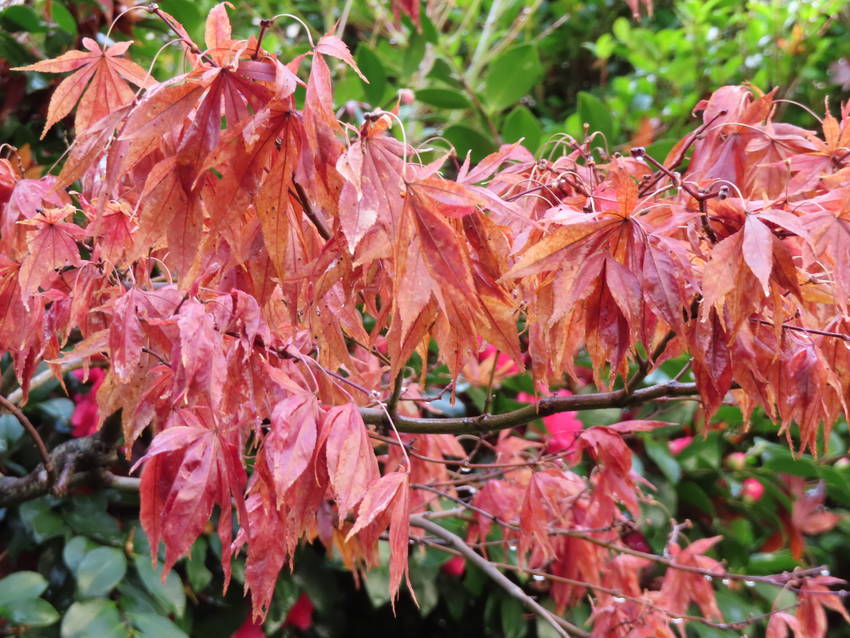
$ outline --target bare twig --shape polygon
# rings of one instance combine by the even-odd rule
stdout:
[[[420,515],[414,515],[409,518],[411,526],[418,527],[435,536],[444,540],[461,554],[465,558],[475,565],[509,594],[521,602],[528,608],[547,622],[555,629],[558,635],[568,637],[572,634],[577,636],[586,637],[590,635],[578,627],[559,617],[545,608],[532,598],[515,583],[509,579],[486,559],[475,551],[458,536],[435,523]]]
[[[55,469],[49,454],[43,440],[35,427],[25,414],[12,402],[7,398],[0,395],[0,405],[13,415],[27,431],[37,447],[46,471],[46,482],[48,489],[52,486],[55,480]]]

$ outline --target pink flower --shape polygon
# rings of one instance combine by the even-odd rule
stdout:
[[[668,449],[672,455],[677,455],[683,451],[686,447],[690,445],[693,440],[693,436],[687,436],[674,439],[668,440]]]
[[[302,593],[298,600],[292,606],[289,611],[283,626],[292,626],[303,631],[309,629],[312,625],[312,614],[314,609],[314,605],[306,593]]]
[[[519,373],[519,368],[513,360],[506,354],[498,351],[496,347],[489,343],[478,355],[479,364],[495,356],[495,365],[497,374],[501,376],[510,376]]]
[[[743,499],[746,503],[753,503],[761,499],[764,493],[765,489],[764,485],[757,479],[750,477],[743,481],[741,494]]]
[[[576,411],[566,411],[543,417],[543,422],[550,435],[546,450],[549,453],[555,453],[570,449],[583,429],[583,424],[578,418]],[[517,400],[530,403],[536,403],[539,398],[520,391],[517,396]],[[554,396],[571,396],[571,392],[565,388],[554,392]]]
[[[101,368],[90,368],[88,381],[92,383],[91,391],[72,396],[76,405],[70,421],[73,427],[72,436],[77,437],[87,436],[97,431],[98,421],[98,407],[95,399],[97,391],[105,379],[105,371]],[[81,382],[84,378],[84,370],[78,369],[71,373]]]
[[[441,571],[451,576],[459,578],[465,573],[465,559],[460,556],[454,556],[443,564],[441,567]]]
[[[742,470],[746,467],[747,461],[747,457],[746,453],[742,452],[734,452],[727,455],[726,459],[726,463],[728,467],[734,470]]]

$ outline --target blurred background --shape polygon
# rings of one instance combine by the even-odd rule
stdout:
[[[263,47],[287,61],[310,49],[303,23],[314,37],[333,30],[347,42],[368,84],[342,64],[334,64],[337,117],[356,126],[372,109],[397,107],[408,141],[417,146],[455,148],[460,162],[468,153],[475,162],[504,144],[520,140],[540,158],[559,154],[565,133],[581,139],[586,128],[603,133],[595,142],[611,152],[641,145],[662,160],[675,142],[697,125],[691,109],[719,86],[749,82],[757,92],[778,88],[778,119],[817,131],[826,103],[836,115],[850,88],[850,6],[840,0],[683,0],[676,2],[462,0],[418,3],[405,0],[292,1],[252,0],[234,3],[231,15],[235,39],[258,35],[261,20],[284,14],[264,33]],[[171,636],[456,636],[549,637],[549,631],[475,569],[429,547],[412,551],[412,578],[420,607],[404,593],[394,616],[387,601],[387,571],[378,568],[357,580],[319,546],[303,547],[294,574],[281,578],[266,624],[252,626],[237,563],[229,592],[223,596],[217,536],[203,536],[164,582],[150,564],[148,546],[137,520],[138,497],[130,491],[79,489],[70,499],[43,497],[0,512],[0,635],[83,637]],[[655,502],[645,507],[648,534],[631,540],[661,551],[672,519],[691,519],[701,535],[724,534],[718,553],[734,571],[763,574],[824,562],[836,576],[850,577],[850,468],[847,423],[838,423],[822,442],[820,457],[794,456],[776,436],[776,426],[757,412],[748,431],[737,408],[723,407],[712,424],[701,424],[695,402],[680,401],[653,413],[655,418],[682,424],[631,439],[637,470],[656,486]],[[64,76],[9,71],[80,47],[84,36],[104,42],[133,39],[129,56],[161,80],[186,70],[181,50],[165,23],[129,3],[104,0],[0,1],[0,153],[31,178],[57,167],[74,134],[70,117],[39,139],[51,93]],[[91,432],[97,418],[93,395],[102,376],[97,368],[86,381],[73,371],[66,376],[67,395],[54,380],[34,390],[25,409],[50,446]],[[496,412],[531,400],[532,380],[486,350],[468,378],[484,378],[497,366]],[[12,415],[0,413],[0,473],[24,475],[39,462],[31,442]],[[718,590],[718,602],[728,622],[764,612],[775,602],[774,589],[742,586]],[[212,0],[164,0],[159,3],[200,44]],[[635,415],[614,410],[550,417],[542,424],[552,435],[585,425],[615,422]],[[483,391],[469,383],[459,386],[460,403],[433,407],[449,415],[483,410]],[[16,386],[8,357],[0,360],[0,392],[7,396]],[[687,634],[704,638],[742,635],[695,624]],[[682,365],[674,360],[655,373],[657,382]],[[591,611],[579,606],[570,619],[580,623]],[[830,636],[850,636],[850,629],[837,623]],[[527,582],[545,601],[546,583]],[[436,369],[429,379],[437,388],[442,371]],[[757,636],[764,628],[757,625],[744,635]]]

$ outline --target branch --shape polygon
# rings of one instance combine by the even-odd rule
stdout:
[[[394,417],[393,421],[398,431],[408,433],[457,434],[483,433],[497,431],[526,424],[538,418],[565,411],[599,409],[615,407],[625,407],[664,397],[684,397],[698,395],[697,383],[684,383],[672,381],[639,389],[629,393],[623,389],[613,391],[561,397],[557,396],[543,398],[536,404],[523,407],[513,411],[501,414],[449,419],[439,418],[416,418],[400,416]],[[360,412],[366,424],[389,427],[389,421],[384,411],[376,408],[361,408]]]
[[[0,394],[0,405],[12,414],[27,431],[37,447],[43,463],[48,487],[52,485],[55,479],[55,472],[54,467],[43,440],[35,427],[22,411],[12,402]]]
[[[115,451],[121,431],[120,415],[116,414],[107,419],[100,431],[90,436],[69,440],[53,449],[49,455],[47,463],[56,469],[57,481],[53,483],[44,463],[40,464],[26,476],[20,477],[0,476],[0,507],[7,507],[36,498],[48,493],[64,496],[70,486],[90,478],[100,478],[103,469],[115,461]]]
[[[482,570],[486,575],[504,589],[507,593],[521,602],[532,611],[548,622],[560,636],[568,637],[572,634],[584,637],[589,635],[578,627],[559,617],[542,606],[482,556],[476,552],[458,536],[435,523],[420,515],[411,515],[410,520],[411,526],[420,528],[431,534],[444,540],[461,554],[465,558]]]

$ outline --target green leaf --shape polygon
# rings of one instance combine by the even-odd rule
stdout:
[[[117,520],[106,511],[107,503],[106,492],[102,492],[92,495],[81,495],[73,500],[71,509],[65,513],[65,521],[76,533],[109,543],[120,543],[124,537]]]
[[[39,598],[30,598],[32,599],[19,600],[8,606],[0,605],[0,617],[6,618],[14,625],[23,625],[31,627],[40,627],[52,625],[59,620],[59,615],[55,608],[48,602]]]
[[[505,638],[521,638],[527,634],[528,624],[524,616],[524,607],[520,601],[512,597],[504,597],[500,606],[500,615],[502,632]]]
[[[598,131],[604,134],[605,141],[599,140],[598,145],[611,147],[617,143],[618,133],[618,127],[607,105],[602,100],[591,94],[583,91],[578,93],[578,100],[577,111],[582,122],[589,124],[590,133]]]
[[[542,76],[543,72],[537,49],[533,44],[523,44],[507,50],[494,59],[489,65],[485,78],[484,96],[485,108],[490,112],[499,111],[514,104],[521,98],[526,95]]]
[[[73,603],[64,614],[61,626],[61,638],[127,638],[129,633],[127,628],[122,622],[114,602],[104,598],[98,598],[86,601]]]
[[[747,572],[756,575],[780,573],[785,570],[792,570],[800,564],[792,556],[790,550],[784,549],[773,552],[766,553],[762,552],[752,554],[747,567]]]
[[[425,52],[426,38],[421,34],[417,33],[413,33],[404,49],[402,67],[403,76],[406,78],[414,74],[417,70],[421,62]]]
[[[14,443],[18,441],[23,434],[23,427],[14,415],[8,413],[0,414],[0,452],[3,452],[10,448]]]
[[[492,139],[477,129],[471,127],[463,124],[456,124],[447,128],[444,133],[444,137],[450,141],[454,146],[460,158],[464,158],[468,152],[471,152],[471,157],[473,162],[477,162],[490,153],[496,150],[495,144]]]
[[[671,483],[675,484],[679,482],[681,475],[681,469],[678,463],[670,453],[666,442],[657,441],[650,436],[644,437],[644,444],[647,454]]]
[[[194,591],[199,591],[204,589],[208,585],[212,578],[212,574],[205,564],[207,552],[207,542],[203,537],[199,537],[193,545],[189,559],[186,565],[186,570],[190,585]]]
[[[521,138],[525,138],[523,143],[525,147],[534,152],[539,147],[542,131],[542,127],[537,119],[525,105],[519,105],[512,110],[506,117],[503,123],[501,132],[504,142],[509,143],[517,141]]]
[[[365,44],[361,43],[358,47],[355,56],[356,62],[361,71],[369,81],[369,84],[361,82],[365,101],[374,106],[380,106],[384,100],[384,96],[387,90],[387,78],[386,73],[381,62],[374,52]]]
[[[678,485],[677,492],[679,500],[692,506],[712,516],[715,516],[715,508],[712,502],[706,493],[700,486],[693,482],[687,481]]]
[[[128,618],[133,626],[140,631],[135,635],[141,638],[189,638],[183,631],[167,618],[153,614],[139,613],[128,613]]]
[[[154,598],[177,616],[182,617],[185,610],[186,600],[181,581],[174,571],[169,572],[163,584],[162,579],[162,564],[154,569],[148,556],[137,555],[134,559],[134,565],[145,587]]]
[[[127,568],[125,556],[120,550],[110,547],[99,547],[87,553],[79,564],[76,573],[79,594],[84,597],[98,597],[108,593],[123,579]]]
[[[810,458],[802,457],[796,459],[785,451],[765,461],[764,468],[776,472],[799,476],[807,478],[814,478],[818,477],[818,468]]]
[[[53,2],[51,5],[52,18],[58,27],[67,33],[73,35],[77,35],[77,26],[76,22],[71,14],[65,6],[59,2]]]
[[[32,571],[21,571],[9,575],[0,580],[0,606],[4,606],[11,602],[29,599],[35,599],[43,593],[48,585],[47,581],[40,573]]]
[[[66,565],[72,572],[76,572],[80,563],[88,552],[95,548],[95,543],[82,536],[75,536],[66,543],[63,550],[63,559]]]
[[[369,599],[373,607],[377,609],[388,603],[390,599],[389,588],[389,571],[387,567],[383,565],[369,570],[366,575],[364,581]]]
[[[37,543],[42,543],[47,539],[65,534],[67,530],[67,526],[61,516],[52,510],[46,496],[21,504],[19,508],[19,515]]]
[[[447,109],[458,109],[469,108],[471,104],[467,97],[460,92],[448,89],[432,88],[427,88],[416,91],[415,96],[418,101],[440,108]]]
[[[5,24],[10,31],[42,32],[46,31],[46,27],[40,16],[30,7],[23,4],[8,6],[0,15],[0,23]]]
[[[63,428],[68,427],[72,415],[75,409],[75,404],[70,399],[63,397],[56,397],[40,402],[34,406],[34,411],[45,419],[53,422],[54,427]]]
[[[174,17],[190,34],[194,39],[199,39],[203,32],[201,28],[204,22],[206,12],[202,13],[198,3],[187,0],[162,0],[159,4],[162,8]]]

